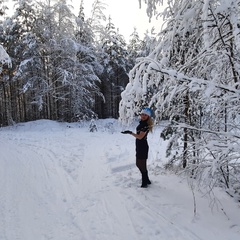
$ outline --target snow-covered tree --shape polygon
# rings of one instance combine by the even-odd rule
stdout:
[[[166,119],[170,119],[170,125],[163,131],[162,136],[169,139],[168,155],[169,159],[169,166],[175,163],[179,163],[195,177],[211,186],[217,183],[227,188],[230,194],[239,191],[239,174],[240,170],[239,161],[240,156],[239,145],[240,132],[239,119],[239,65],[239,57],[240,17],[239,0],[224,1],[220,0],[200,1],[180,1],[170,0],[164,11],[160,14],[165,21],[163,30],[159,36],[159,43],[147,58],[143,58],[141,62],[137,63],[130,73],[130,81],[122,95],[122,100],[120,104],[120,119],[126,122],[134,118],[135,114],[145,105],[154,108],[157,122]],[[157,0],[155,1],[146,1],[148,5],[148,16],[152,17],[157,8],[163,1]]]
[[[6,0],[0,0],[0,16],[4,15],[6,10],[8,9]]]
[[[25,78],[24,91],[34,92],[32,101],[47,118],[58,119],[62,119],[70,121],[86,114],[90,116],[93,114],[93,107],[94,97],[97,92],[96,82],[99,80],[94,71],[94,58],[93,49],[84,45],[85,41],[76,32],[76,24],[77,20],[70,10],[70,7],[66,1],[55,1],[53,5],[51,1],[46,3],[41,2],[39,9],[39,13],[33,27],[33,33],[35,42],[29,43],[25,61],[22,62],[19,69],[19,75]],[[36,47],[34,51],[32,47]],[[33,74],[32,78],[29,75]]]
[[[20,7],[19,12],[22,11],[23,14],[21,18],[18,18],[18,11],[13,17],[8,17],[4,18],[1,24],[1,28],[2,32],[0,39],[2,44],[8,53],[11,59],[12,67],[7,69],[3,73],[3,80],[4,78],[3,87],[3,92],[5,92],[3,100],[4,104],[5,103],[2,109],[3,119],[2,124],[12,124],[16,121],[21,121],[24,117],[24,112],[22,108],[19,103],[22,102],[23,97],[19,89],[22,84],[22,79],[15,80],[16,70],[22,59],[22,54],[24,51],[25,45],[23,39],[27,36],[29,29],[29,25],[26,25],[26,14],[28,14],[30,20],[31,18],[31,11],[28,13],[24,12]],[[22,1],[23,6],[26,1]]]
[[[101,87],[106,101],[104,105],[103,112],[103,117],[118,117],[118,109],[120,98],[120,94],[126,85],[128,78],[127,74],[130,65],[128,63],[128,54],[125,40],[118,30],[115,29],[115,25],[112,22],[109,16],[109,21],[106,27],[105,32],[101,34],[101,41],[100,48],[99,52],[101,53],[101,60],[100,58],[101,63],[104,67],[104,71],[101,77],[102,82]]]
[[[4,100],[6,99],[4,89],[5,91],[5,83],[4,85],[5,80],[3,76],[3,71],[6,69],[5,66],[9,67],[7,68],[11,67],[11,60],[9,56],[5,50],[2,46],[1,44],[0,47],[0,82],[2,82],[2,84],[0,86],[0,98]],[[9,110],[6,105],[7,105],[6,102],[0,101],[0,107],[1,111],[0,118],[0,123],[2,123],[6,121],[8,119],[4,119],[4,112],[8,113],[9,111]]]
[[[107,20],[107,18],[104,12],[106,9],[106,3],[104,3],[104,1],[99,0],[95,0],[92,5],[91,15],[89,19],[87,20],[89,25],[91,26],[93,32],[95,37],[95,41],[98,42],[99,40],[99,36],[105,32],[104,28],[105,30],[104,24]]]
[[[11,60],[9,56],[1,44],[0,46],[0,62],[2,65],[7,64],[10,68],[11,64]],[[1,73],[2,71],[2,67],[1,65],[0,72]]]
[[[32,120],[40,118],[61,119],[71,121],[83,116],[87,116],[91,117],[94,113],[95,101],[96,95],[101,95],[97,83],[100,81],[98,76],[102,71],[102,67],[97,61],[97,57],[93,41],[93,33],[90,31],[91,27],[88,23],[80,25],[79,19],[74,16],[71,11],[71,6],[65,1],[35,1],[15,0],[15,12],[13,16],[3,21],[2,28],[1,42],[6,49],[13,60],[13,66],[10,71],[14,74],[8,73],[8,80],[5,87],[10,94],[3,94],[10,98],[3,101],[9,103],[4,115],[11,119],[18,121]],[[79,33],[83,30],[85,31],[84,36]],[[84,26],[80,30],[79,26]]]
[[[133,68],[136,63],[137,58],[145,56],[143,52],[144,41],[140,39],[139,35],[136,28],[134,28],[134,30],[132,34],[130,35],[129,44],[127,45],[128,55],[128,59],[131,69]]]
[[[89,45],[92,46],[94,41],[94,33],[91,25],[92,21],[91,19],[87,19],[85,18],[84,7],[84,1],[82,0],[80,4],[80,7],[79,11],[77,19],[76,17],[77,28],[75,34],[78,41],[85,45]]]

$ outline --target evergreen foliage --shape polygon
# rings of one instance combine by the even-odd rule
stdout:
[[[81,1],[78,17],[73,14],[71,5],[65,0],[48,1],[14,0],[15,7],[12,16],[6,17],[2,6],[2,14],[0,42],[10,56],[12,63],[12,68],[5,65],[1,75],[0,98],[1,114],[0,125],[8,125],[20,122],[44,118],[65,121],[77,121],[95,116],[118,118],[118,106],[120,99],[120,93],[128,82],[127,69],[127,47],[124,38],[119,35],[112,39],[113,33],[103,25],[106,18],[104,14],[105,4],[99,0],[94,1],[91,18],[86,18],[84,12],[84,0]],[[102,42],[104,38],[113,42],[112,50],[105,48]],[[109,57],[114,51],[117,55]],[[109,89],[115,91],[109,94]],[[112,82],[110,87],[108,81]],[[107,58],[110,63],[106,63]],[[113,74],[118,74],[116,78]],[[114,69],[109,72],[110,68]]]

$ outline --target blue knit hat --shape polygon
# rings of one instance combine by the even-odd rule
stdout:
[[[141,114],[145,114],[149,116],[150,118],[152,114],[152,112],[150,108],[144,108],[141,112]]]

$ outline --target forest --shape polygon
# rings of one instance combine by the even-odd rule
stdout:
[[[190,177],[209,192],[216,186],[224,188],[229,195],[240,201],[240,115],[240,77],[240,0],[167,0],[139,0],[140,5],[146,5],[149,18],[156,16],[163,19],[162,30],[156,36],[146,35],[142,41],[135,30],[127,44],[124,38],[116,29],[115,25],[104,14],[104,1],[96,0],[93,6],[91,18],[85,18],[83,0],[77,17],[72,13],[66,1],[14,1],[18,5],[12,17],[5,17],[5,1],[1,0],[1,29],[0,42],[11,60],[11,67],[2,61],[0,84],[0,122],[1,126],[43,118],[70,122],[93,118],[119,118],[124,124],[131,124],[143,107],[151,107],[154,112],[155,124],[161,124],[161,120],[168,120],[168,124],[161,134],[162,138],[168,141],[167,156],[169,160],[167,168]],[[102,20],[106,20],[106,25],[102,25]]]
[[[71,1],[18,1],[14,0],[15,8],[11,17],[6,14],[7,10],[6,1],[0,1],[1,10],[0,14],[2,19],[0,23],[1,28],[0,43],[11,58],[11,68],[6,64],[1,65],[0,92],[0,106],[1,110],[0,121],[1,126],[10,125],[17,122],[22,122],[39,119],[48,119],[71,122],[83,119],[98,118],[118,117],[118,107],[122,92],[129,80],[128,73],[133,66],[137,57],[147,55],[147,44],[150,45],[151,37],[147,36],[142,41],[134,28],[128,44],[112,21],[110,16],[105,16],[104,11],[107,7],[104,1],[96,0],[93,4],[90,18],[85,18],[84,7],[84,1],[79,2],[80,7],[78,16],[74,15]]]

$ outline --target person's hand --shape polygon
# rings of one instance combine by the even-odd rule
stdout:
[[[132,134],[132,131],[128,130],[120,132],[123,134]]]

